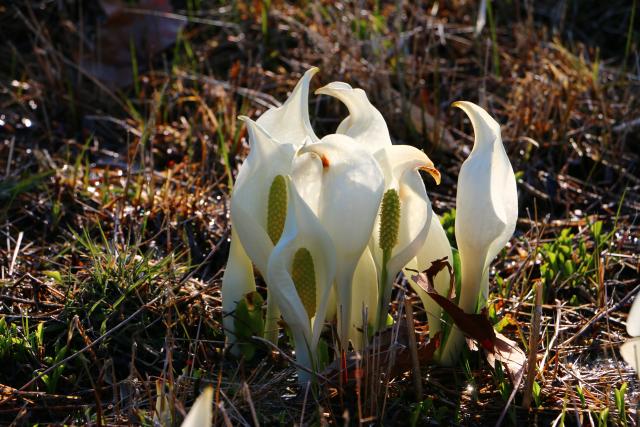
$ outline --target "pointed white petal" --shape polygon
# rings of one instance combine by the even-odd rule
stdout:
[[[366,309],[366,316],[369,332],[373,326],[377,317],[378,293],[378,273],[370,250],[366,247],[357,265],[354,275],[352,288],[353,290],[351,311],[352,313],[352,323],[349,337],[353,345],[355,350],[362,351],[364,342],[363,338],[364,324],[364,319],[363,315]]]
[[[245,294],[252,292],[256,290],[255,281],[253,273],[253,266],[235,232],[232,227],[230,250],[227,263],[223,277],[221,290],[223,317],[223,325],[228,341],[228,345],[232,345],[236,342],[235,331],[235,325],[233,313],[235,311],[237,303],[242,299]],[[239,349],[234,345],[231,351],[237,355]]]
[[[385,121],[382,115],[369,101],[364,91],[358,88],[354,89],[349,84],[341,82],[333,82],[315,91],[316,94],[323,94],[332,96],[343,102],[349,111],[349,116],[342,121],[337,130],[336,133],[348,135],[364,145],[369,151],[374,152],[386,146],[392,145],[388,129]]]
[[[308,103],[308,98],[310,82],[312,78],[319,70],[315,66],[306,72],[296,86],[288,99],[282,106],[270,109],[260,116],[257,122],[262,127],[273,137],[279,142],[283,144],[291,144],[297,147],[302,145],[307,138],[312,142],[316,142],[318,139],[311,126],[309,118]]]
[[[514,232],[518,214],[516,181],[514,173],[502,143],[499,124],[482,108],[470,102],[457,102],[452,104],[464,110],[472,122],[475,135],[474,146],[469,156],[462,165],[458,180],[456,203],[455,229],[462,270],[462,282],[459,301],[459,307],[468,313],[476,312],[478,303],[482,305],[486,302],[488,291],[488,276],[490,263],[508,241]],[[457,361],[464,343],[464,334],[454,326],[442,351],[440,364],[451,365]]]
[[[213,393],[213,387],[207,387],[196,400],[194,404],[185,418],[180,427],[208,427],[212,425],[212,415]]]
[[[458,102],[453,105],[461,108],[470,118],[474,129],[475,137],[474,147],[462,166],[458,179],[456,220],[455,224],[457,241],[462,265],[462,286],[460,298],[460,307],[467,312],[474,312],[479,295],[487,296],[488,280],[482,277],[488,274],[489,264],[508,241],[514,232],[518,214],[516,181],[514,173],[501,140],[499,124],[483,109],[471,102]]]
[[[267,220],[269,189],[276,175],[286,175],[290,173],[293,151],[280,145],[260,126],[255,122],[245,117],[240,117],[246,122],[251,146],[251,150],[247,159],[241,168],[231,198],[231,218],[238,236],[247,254],[264,277],[266,271],[267,261],[273,245],[267,233]]]
[[[406,267],[416,270],[423,271],[430,267],[432,262],[443,257],[447,257],[450,264],[453,266],[453,259],[452,252],[449,241],[437,215],[434,214],[431,219],[427,239],[416,256]],[[442,329],[441,318],[442,308],[419,286],[411,279],[413,272],[405,270],[405,275],[408,279],[409,283],[419,296],[427,313],[430,337],[433,337],[436,333]],[[450,277],[448,270],[444,269],[438,273],[434,279],[434,285],[438,293],[446,296],[450,285]]]
[[[336,270],[335,249],[330,237],[324,229],[315,215],[302,199],[288,177],[289,202],[287,208],[287,217],[282,236],[270,256],[267,272],[267,280],[270,294],[275,298],[285,320],[293,333],[296,347],[296,356],[299,363],[312,370],[317,345],[328,307],[329,297]],[[316,312],[312,325],[292,279],[290,271],[295,253],[302,248],[307,249],[313,258],[316,283]],[[308,377],[302,370],[298,376],[303,383]]]
[[[638,378],[640,379],[640,338],[634,338],[622,344],[620,348],[620,353],[625,362],[631,366],[638,374]]]
[[[630,336],[636,337],[640,336],[640,293],[635,298],[634,302],[630,310],[629,315],[627,319],[627,331]]]
[[[278,144],[260,125],[246,117],[239,118],[246,122],[251,150],[245,162],[240,169],[231,198],[231,218],[237,234],[247,254],[265,278],[268,258],[273,248],[273,244],[267,232],[268,209],[270,188],[276,176],[284,176],[290,173],[292,160],[296,149],[290,144]],[[278,308],[269,297],[267,303],[267,313],[265,329],[265,338],[272,342],[276,342],[278,334],[277,320],[281,317]]]
[[[317,156],[315,161],[323,165],[322,175],[317,178],[321,180],[321,193],[318,205],[318,216],[328,232],[336,248],[337,260],[337,292],[339,335],[344,345],[350,327],[351,307],[351,287],[354,271],[371,235],[382,196],[384,185],[383,175],[375,158],[365,149],[347,136],[334,134],[325,137],[317,143],[307,145],[300,150],[298,154],[312,153]]]

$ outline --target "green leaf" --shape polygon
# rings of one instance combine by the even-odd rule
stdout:
[[[258,292],[252,292],[245,295],[241,301],[237,304],[234,321],[235,327],[235,333],[238,340],[238,344],[245,358],[248,360],[252,359],[255,353],[255,344],[251,342],[251,336],[262,336],[264,332],[264,320],[262,310],[264,300]]]
[[[48,277],[54,280],[59,283],[61,283],[63,282],[61,273],[58,271],[43,271],[43,274]]]
[[[537,407],[541,407],[541,397],[540,399],[541,388],[540,384],[535,381],[533,383],[532,392],[535,403]]]

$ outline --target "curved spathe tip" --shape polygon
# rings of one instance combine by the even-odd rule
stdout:
[[[213,387],[207,387],[196,400],[194,404],[181,425],[181,427],[207,427],[212,425],[212,419],[213,391]]]
[[[316,67],[312,67],[306,71],[297,83],[290,95],[282,105],[270,108],[261,115],[256,121],[260,125],[280,144],[298,146],[302,145],[307,138],[314,142],[318,140],[314,132],[309,119],[308,102],[309,89],[312,77],[320,70]]]
[[[474,103],[467,101],[457,101],[452,104],[452,106],[462,109],[467,115],[471,121],[474,130],[475,138],[474,148],[476,144],[481,145],[492,142],[499,138],[500,138],[500,125],[486,110]]]
[[[374,155],[381,165],[385,165],[382,170],[387,169],[394,176],[398,178],[404,173],[409,170],[422,170],[430,174],[437,184],[440,184],[441,176],[434,164],[427,154],[413,146],[403,145],[391,145],[375,153]]]
[[[308,87],[309,89],[311,79],[321,70],[319,68],[314,66],[309,69],[305,72],[300,80],[296,86],[296,90],[299,86],[304,86],[307,93],[303,94],[308,100]],[[295,93],[295,88],[294,91]]]
[[[337,82],[332,82],[322,87],[317,89],[314,93],[317,95],[331,95],[335,92],[344,91],[350,91],[354,88],[349,84],[344,82],[340,82],[336,81]]]
[[[441,183],[441,175],[438,169],[433,166],[422,166],[418,168],[428,173],[434,180],[437,186]]]

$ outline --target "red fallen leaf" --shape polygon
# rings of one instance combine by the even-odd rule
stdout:
[[[185,22],[169,15],[173,10],[169,0],[141,0],[135,6],[131,7],[121,0],[100,0],[100,4],[107,15],[107,21],[98,26],[96,42],[92,52],[81,58],[82,68],[91,75],[97,78],[111,88],[119,88],[132,83],[133,79],[131,48],[135,49],[137,64],[141,67],[147,63],[148,59],[175,43],[177,35]]]
[[[494,367],[496,359],[504,364],[511,378],[515,382],[525,368],[526,357],[523,351],[514,342],[503,335],[495,331],[488,318],[485,309],[479,314],[466,313],[448,298],[438,294],[433,285],[433,278],[444,268],[448,268],[451,279],[451,287],[454,288],[454,275],[451,267],[446,258],[435,260],[425,272],[413,275],[412,279],[449,314],[457,326],[465,335],[478,342],[486,350],[489,363]]]
[[[435,261],[426,271],[412,276],[412,279],[433,299],[447,312],[458,327],[463,333],[479,342],[487,351],[493,351],[496,337],[494,329],[488,319],[484,310],[481,314],[474,314],[466,313],[453,302],[436,291],[433,285],[433,278],[444,268],[448,268],[452,282],[453,287],[454,274],[450,265],[446,257]]]

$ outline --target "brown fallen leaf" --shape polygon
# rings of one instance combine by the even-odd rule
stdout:
[[[485,310],[480,314],[474,314],[466,313],[451,300],[439,294],[435,289],[433,283],[433,279],[443,268],[448,268],[452,282],[454,279],[453,271],[446,257],[435,261],[426,271],[412,276],[412,279],[433,299],[447,312],[458,327],[464,334],[478,341],[487,351],[494,351],[495,332],[486,315]]]
[[[486,351],[487,358],[490,364],[494,367],[496,359],[504,364],[511,379],[515,382],[522,372],[526,363],[526,356],[514,341],[495,331],[488,318],[484,308],[480,314],[466,313],[451,300],[439,294],[434,288],[433,279],[442,269],[448,268],[452,282],[450,287],[453,287],[454,274],[451,266],[448,262],[446,257],[433,262],[431,266],[423,272],[412,276],[414,281],[449,314],[456,325],[466,336],[480,344]]]
[[[518,379],[526,365],[527,358],[524,352],[518,347],[516,343],[505,336],[496,332],[496,338],[494,348],[495,352],[487,352],[487,359],[490,364],[495,367],[495,362],[496,360],[503,363],[513,383]]]

